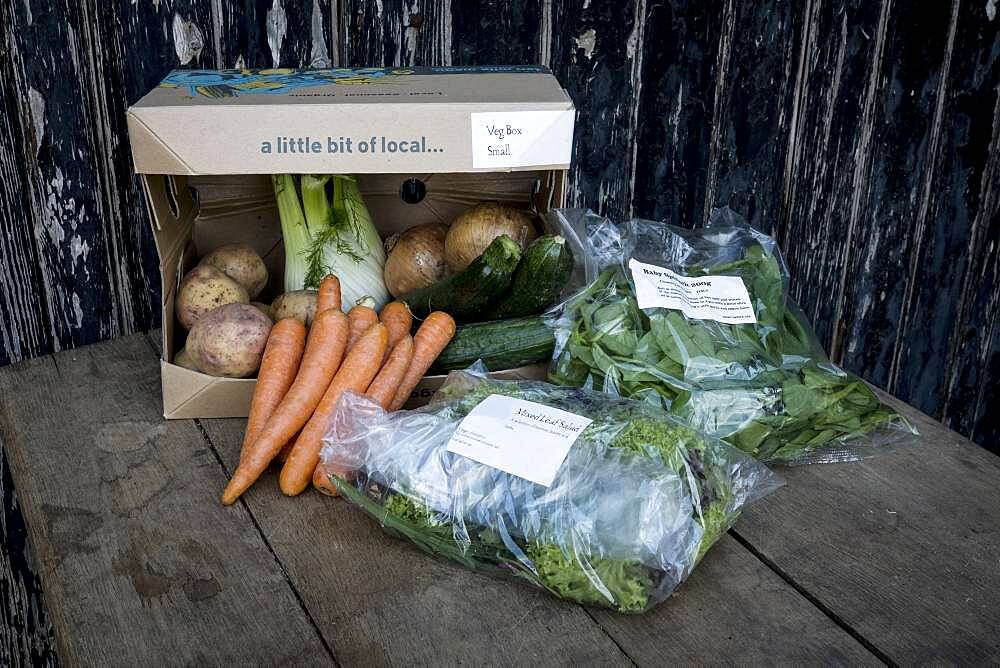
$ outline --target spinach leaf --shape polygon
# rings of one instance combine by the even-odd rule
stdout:
[[[725,440],[762,460],[794,461],[887,426],[916,433],[906,420],[883,404],[863,382],[828,362],[803,314],[789,299],[780,259],[755,240],[747,244],[739,258],[722,263],[669,267],[689,276],[721,275],[740,276],[752,300],[757,323],[731,324],[689,318],[679,311],[665,308],[638,309],[633,285],[623,268],[609,269],[564,306],[553,322],[557,329],[569,332],[568,344],[558,348],[550,377],[554,382],[589,386],[665,408],[697,428]],[[643,253],[645,260],[663,249],[653,248]],[[663,235],[645,235],[645,239],[661,239]]]

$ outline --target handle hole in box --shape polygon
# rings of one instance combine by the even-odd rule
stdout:
[[[426,185],[422,180],[415,178],[411,178],[402,182],[400,189],[400,197],[405,203],[412,204],[418,204],[426,197],[427,191]]]

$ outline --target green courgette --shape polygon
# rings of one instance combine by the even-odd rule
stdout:
[[[564,238],[560,236],[547,235],[537,238],[525,251],[515,271],[511,286],[507,293],[485,313],[485,318],[490,319],[514,318],[539,313],[554,302],[568,281],[573,268],[573,258]]]
[[[467,368],[478,360],[482,360],[488,369],[495,371],[550,361],[555,343],[553,331],[547,326],[540,315],[520,318],[467,324],[458,326],[454,338],[438,357],[430,373],[439,373]]]
[[[483,310],[495,301],[510,288],[514,272],[521,258],[520,246],[506,234],[493,240],[483,253],[461,272],[443,279],[430,286],[413,291],[400,298],[409,307],[415,318],[422,319],[433,311],[445,311],[458,321],[480,317]]]

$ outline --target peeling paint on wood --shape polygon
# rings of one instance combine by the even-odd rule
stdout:
[[[0,544],[8,549],[0,549],[0,665],[16,668],[32,666],[58,666],[52,628],[42,598],[42,589],[38,578],[33,572],[34,568],[30,549],[26,541],[26,530],[14,491],[6,456],[0,449],[0,517]]]
[[[175,50],[180,65],[186,65],[199,58],[204,47],[204,38],[201,30],[195,22],[186,20],[175,12],[173,20],[173,38]]]
[[[330,68],[332,62],[327,48],[323,15],[320,0],[313,0],[313,4],[310,25],[311,50],[309,67],[320,69]]]
[[[8,20],[2,28],[5,46],[4,125],[14,143],[3,153],[3,207],[30,218],[31,224],[3,231],[4,283],[0,290],[0,363],[153,325],[154,262],[139,189],[130,171],[121,112],[172,66],[234,67],[542,63],[550,65],[578,104],[578,122],[570,200],[619,217],[634,214],[689,225],[701,224],[713,206],[729,203],[780,237],[795,274],[793,290],[835,358],[930,412],[971,426],[980,419],[958,416],[958,379],[970,375],[950,365],[974,365],[961,344],[984,299],[972,293],[994,221],[993,162],[985,157],[996,125],[997,34],[996,3],[959,0],[919,9],[905,0],[813,0],[756,4],[632,0],[624,5],[577,0],[450,2],[442,0],[247,0],[155,0],[133,3],[120,19],[96,0],[54,3],[46,13],[33,12],[30,0],[6,0]],[[986,346],[975,360],[990,364]],[[944,280],[944,291],[923,288]]]
[[[273,0],[273,5],[266,15],[267,37],[267,41],[270,48],[272,62],[271,66],[276,68],[281,66],[281,47],[288,29],[285,11],[279,0]]]
[[[173,67],[297,67],[458,65],[537,63],[550,66],[576,103],[578,121],[569,191],[571,203],[619,217],[634,215],[690,226],[703,224],[712,207],[727,203],[779,238],[793,273],[792,295],[802,306],[835,360],[994,450],[1000,442],[1000,389],[1000,214],[1000,27],[995,0],[957,0],[919,4],[909,0],[822,0],[703,3],[692,0],[542,0],[484,0],[472,4],[439,0],[142,0],[120,6],[87,0],[31,0],[0,0],[0,77],[0,134],[0,209],[13,224],[0,225],[0,365],[154,326],[158,311],[156,259],[139,184],[132,175],[123,112]]]

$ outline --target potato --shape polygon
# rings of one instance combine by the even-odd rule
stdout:
[[[251,299],[256,298],[268,283],[268,272],[262,259],[250,246],[240,243],[234,243],[218,247],[202,258],[199,264],[212,266],[218,269],[242,286],[247,292]]]
[[[258,309],[274,322],[275,320],[274,315],[274,311],[270,305],[262,302],[253,301],[249,303]]]
[[[203,372],[212,375],[238,378],[251,376],[258,370],[272,324],[269,318],[256,308],[247,304],[232,303],[218,307],[200,317],[192,328],[186,346],[197,368]]]
[[[271,304],[275,323],[282,318],[295,317],[306,325],[310,326],[315,315],[318,291],[310,289],[304,289],[281,294]]]
[[[249,295],[242,286],[215,267],[208,265],[199,265],[186,274],[178,289],[175,304],[177,319],[184,328],[190,330],[200,316],[220,306],[232,303],[249,304]]]
[[[194,362],[186,347],[182,347],[175,355],[172,363],[175,365],[192,370],[199,371]]]

